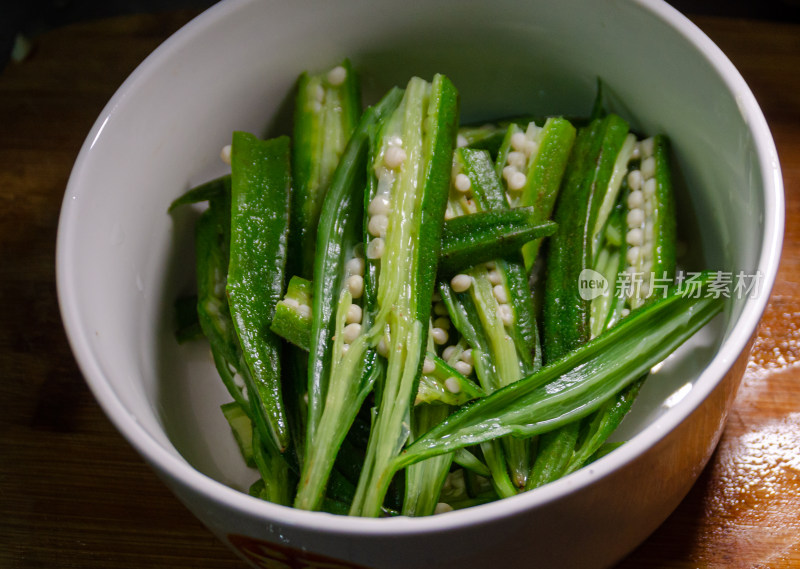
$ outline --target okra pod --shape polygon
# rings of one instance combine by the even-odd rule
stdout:
[[[294,507],[317,510],[324,495],[324,490],[339,448],[379,372],[377,355],[360,331],[369,324],[364,319],[364,309],[358,300],[363,294],[363,257],[356,252],[361,236],[364,177],[367,170],[367,146],[369,133],[382,118],[392,112],[399,103],[402,93],[394,89],[379,104],[365,112],[349,143],[335,173],[323,205],[316,247],[308,373],[308,414],[304,465]]]
[[[269,328],[282,292],[286,250],[290,188],[289,155],[289,139],[284,137],[263,142],[249,133],[234,132],[232,145],[231,226],[230,260],[228,269],[227,290],[232,319],[254,384],[248,386],[249,398],[256,416],[265,420],[269,429],[269,436],[280,451],[285,450],[289,440],[281,394],[280,371],[280,340]]]
[[[567,120],[560,117],[553,117],[547,119],[540,128],[535,122],[530,122],[524,129],[515,123],[510,125],[499,151],[496,164],[498,175],[502,176],[507,192],[511,207],[532,206],[537,214],[536,221],[541,223],[549,219],[554,208],[568,160],[576,134],[575,127]],[[541,238],[527,243],[521,248],[526,269],[530,273],[537,257]]]
[[[370,516],[378,514],[391,479],[386,479],[389,463],[401,450],[409,434],[410,415],[426,350],[431,304],[441,242],[442,221],[447,199],[458,117],[457,91],[446,77],[437,74],[431,83],[413,77],[406,88],[403,100],[393,114],[383,122],[373,141],[371,181],[365,205],[368,218],[365,222],[368,240],[366,246],[368,288],[375,291],[374,317],[365,335],[387,358],[386,373],[379,385],[377,412],[370,436],[364,467],[350,514]]]
[[[334,172],[360,117],[361,107],[358,78],[347,59],[339,65],[324,73],[316,74],[303,73],[298,80],[297,94],[295,98],[294,133],[292,140],[292,171],[293,185],[291,231],[290,272],[310,279],[313,273],[316,237],[321,208]]]

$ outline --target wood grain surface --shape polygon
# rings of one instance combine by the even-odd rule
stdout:
[[[3,375],[0,384],[0,568],[244,568],[244,564],[228,551],[173,497],[104,416],[83,381],[69,349],[60,320],[55,291],[55,239],[61,199],[78,150],[100,110],[127,75],[154,48],[194,14],[173,12],[156,16],[133,16],[74,25],[34,37],[33,53],[23,62],[10,64],[0,75],[0,314],[0,355]],[[800,26],[713,18],[696,18],[696,22],[726,52],[745,77],[764,110],[778,146],[786,188],[787,216],[783,258],[778,280],[724,436],[708,467],[683,503],[658,531],[619,565],[618,569],[800,568],[800,227]]]

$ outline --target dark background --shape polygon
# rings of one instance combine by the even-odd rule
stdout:
[[[136,13],[154,13],[177,9],[203,10],[216,2],[209,0],[6,0],[0,10],[0,71],[4,68],[12,54],[16,57],[23,57],[25,40],[33,38],[38,34],[52,28],[80,21]],[[714,15],[738,18],[763,19],[788,22],[800,22],[800,0],[671,0],[670,4],[686,14],[701,15]],[[18,50],[14,52],[15,41],[19,43]]]

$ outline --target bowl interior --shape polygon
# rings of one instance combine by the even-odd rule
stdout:
[[[166,213],[169,202],[191,186],[225,171],[218,154],[236,129],[260,133],[282,129],[296,76],[303,70],[323,70],[348,56],[363,78],[365,102],[372,103],[391,85],[404,85],[410,76],[445,72],[460,90],[464,122],[520,113],[586,115],[594,99],[597,77],[603,80],[610,105],[643,133],[666,132],[673,143],[682,235],[700,268],[751,275],[762,270],[762,286],[769,286],[778,259],[764,257],[765,243],[775,241],[775,184],[765,188],[771,173],[762,171],[762,155],[748,123],[753,102],[730,90],[746,88],[720,73],[727,64],[695,30],[664,4],[614,1],[494,2],[448,0],[403,6],[388,2],[284,3],[241,0],[215,6],[166,43],[134,73],[104,111],[82,151],[67,189],[59,239],[59,285],[65,319],[75,350],[95,393],[126,435],[135,424],[140,451],[152,442],[214,479],[245,490],[256,474],[244,467],[218,405],[229,400],[203,343],[178,345],[173,338],[172,302],[193,288],[193,225],[198,210],[186,209],[171,216]],[[732,298],[725,314],[668,360],[647,385],[617,436],[627,439],[643,433],[648,425],[666,413],[681,413],[700,376],[715,356],[731,362],[738,353],[717,353],[748,304],[764,302],[756,293]]]

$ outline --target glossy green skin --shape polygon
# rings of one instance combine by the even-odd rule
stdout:
[[[581,298],[578,291],[579,275],[585,268],[591,268],[591,232],[618,154],[628,132],[628,124],[614,114],[601,119],[597,119],[578,133],[573,151],[573,157],[568,165],[555,213],[558,230],[551,238],[547,266],[543,317],[545,362],[552,361],[588,340],[590,336],[589,323],[589,302]]]
[[[269,430],[269,436],[279,450],[283,450],[288,446],[289,436],[281,394],[280,367],[281,340],[269,329],[277,303],[281,298],[285,264],[291,179],[289,165],[289,140],[285,137],[263,141],[248,133],[234,132],[232,148],[231,227],[230,262],[228,269],[227,292],[231,314],[244,357],[254,382],[253,389],[248,386],[251,402],[258,416],[265,417]]]
[[[629,130],[626,122],[616,115],[609,115],[594,120],[578,132],[572,157],[567,167],[555,214],[559,229],[551,239],[548,258],[543,315],[543,338],[545,362],[553,361],[590,339],[590,302],[580,298],[578,287],[580,272],[587,268],[593,268],[592,247],[592,231],[620,150]],[[538,453],[528,487],[558,478],[565,472],[579,433],[580,424],[576,422],[540,437]]]
[[[439,258],[439,275],[451,275],[476,264],[500,258],[517,257],[521,248],[528,242],[551,235],[556,231],[556,223],[541,220],[533,207],[486,211],[461,216],[445,221],[442,236],[442,246]]]
[[[334,87],[326,80],[326,74],[312,75],[304,72],[299,78],[295,101],[294,130],[292,140],[292,173],[293,185],[289,272],[311,279],[314,268],[317,229],[323,203],[332,176],[347,142],[359,119],[361,112],[361,98],[358,78],[349,61],[345,60],[340,64],[347,71],[344,83]],[[317,85],[338,99],[339,104],[329,109],[317,103],[315,89]]]

